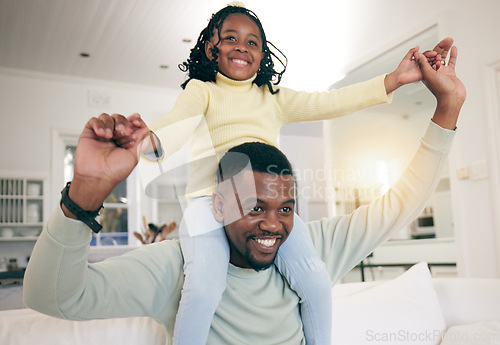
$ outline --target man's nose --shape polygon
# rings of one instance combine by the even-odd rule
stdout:
[[[278,216],[275,212],[270,212],[272,213],[266,213],[265,218],[261,221],[260,225],[260,229],[264,231],[272,232],[276,232],[281,230],[282,226]]]

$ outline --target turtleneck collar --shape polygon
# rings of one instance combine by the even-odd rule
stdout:
[[[216,76],[216,84],[221,87],[224,88],[229,88],[234,91],[239,92],[244,92],[248,91],[252,88],[253,84],[253,82],[257,76],[257,74],[256,74],[249,79],[245,80],[234,80],[225,76],[221,73],[217,73]]]

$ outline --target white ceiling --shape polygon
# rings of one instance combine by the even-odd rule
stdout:
[[[73,76],[101,79],[159,87],[178,88],[185,75],[178,70],[177,65],[185,60],[193,43],[185,43],[182,39],[190,39],[194,42],[213,10],[215,1],[196,1],[190,0],[174,1],[152,0],[0,0],[0,66]],[[90,54],[90,58],[83,58],[79,55],[83,52]],[[168,69],[161,69],[160,65],[168,65]]]
[[[186,75],[177,68],[178,64],[186,60],[200,31],[206,26],[210,15],[226,5],[226,0],[0,0],[0,67],[11,68],[144,85],[148,86],[178,89]],[[342,25],[342,1],[310,0],[306,3],[294,3],[292,7],[288,0],[248,0],[244,3],[256,12],[263,23],[269,40],[276,44],[288,56],[289,66],[282,85],[306,89],[324,89],[333,83],[338,71],[345,63],[335,61],[335,50],[347,38],[342,35],[328,35],[329,44],[325,45],[323,36],[317,33],[318,28],[333,30],[336,25]],[[311,67],[311,56],[329,56],[328,64],[321,64],[321,73],[311,73],[311,69],[318,65],[318,61]],[[382,72],[388,72],[394,68],[403,55],[390,56],[382,66]],[[414,104],[416,98],[414,88],[408,88],[397,97],[404,108],[408,96]],[[300,17],[300,27],[291,21]],[[80,57],[80,53],[89,53],[89,58]],[[305,39],[308,43],[307,50],[301,44]],[[356,78],[366,79],[364,72]],[[168,65],[166,69],[159,66]]]
[[[227,4],[229,0],[0,0],[0,67],[23,69],[51,73],[178,89],[185,77],[185,73],[180,72],[177,66],[187,58],[201,30],[206,26],[211,15]],[[331,21],[335,17],[316,13],[317,8],[327,9],[336,6],[331,0],[313,0],[308,4],[297,3],[291,6],[289,0],[246,0],[245,5],[255,11],[263,23],[268,39],[285,52],[290,61],[285,80],[297,74],[308,75],[308,80],[314,81],[307,68],[310,56],[297,43],[309,36],[304,30],[290,23],[290,18],[309,17],[314,13],[316,18],[323,16]],[[315,39],[323,41],[321,37],[309,39],[315,47]],[[81,52],[91,54],[88,58],[81,58]],[[332,28],[333,24],[327,22],[322,27]],[[333,40],[329,48],[333,50],[336,45]],[[323,89],[332,82],[325,81]],[[160,65],[167,65],[168,69],[161,69]],[[284,16],[282,10],[288,7]],[[296,66],[304,66],[301,71]]]

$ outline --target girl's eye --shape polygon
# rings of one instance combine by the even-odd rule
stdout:
[[[236,41],[236,38],[232,36],[229,36],[225,38],[226,40],[231,41]]]
[[[249,41],[249,45],[257,46],[258,45],[257,42],[253,41]]]

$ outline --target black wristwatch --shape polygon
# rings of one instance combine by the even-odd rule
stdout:
[[[89,227],[94,233],[98,233],[102,229],[102,225],[97,222],[96,218],[103,207],[102,204],[97,211],[88,211],[84,210],[71,200],[68,194],[71,182],[68,182],[65,187],[61,192],[61,196],[62,195],[60,204],[65,206],[71,213],[77,217],[77,219],[81,221]]]

